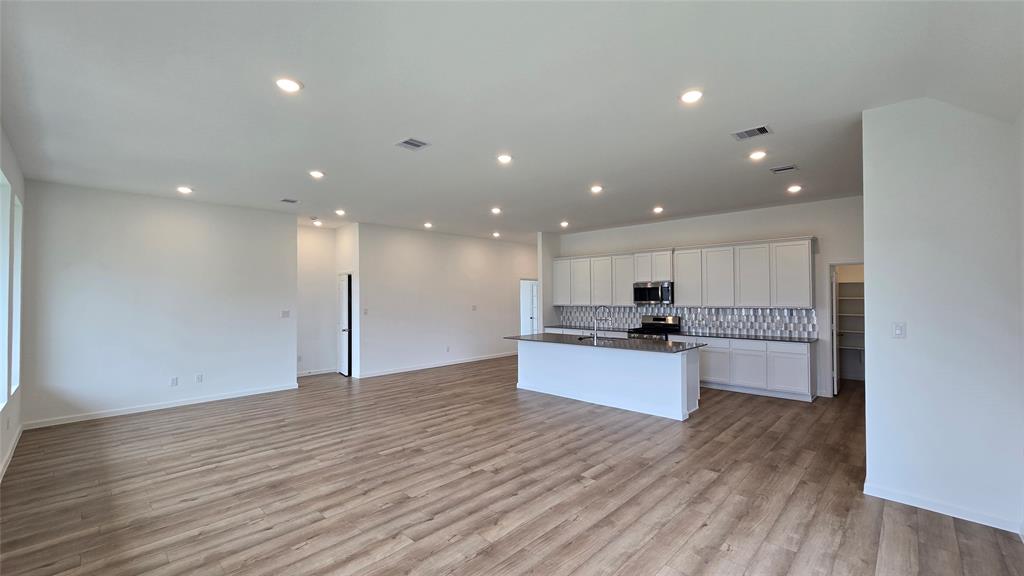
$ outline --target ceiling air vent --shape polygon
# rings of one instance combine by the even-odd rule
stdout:
[[[415,151],[423,148],[429,146],[429,143],[413,138],[409,138],[396,144],[398,146],[410,150]]]
[[[774,167],[770,168],[770,171],[775,174],[785,173],[791,171],[795,171],[798,169],[796,165],[790,164],[791,165],[786,165]]]
[[[299,201],[295,199],[285,198],[280,200],[282,201],[280,202],[291,204],[297,204],[298,202]]]
[[[740,141],[759,136],[771,134],[772,130],[766,125],[745,130],[733,133],[732,136],[738,141]]]

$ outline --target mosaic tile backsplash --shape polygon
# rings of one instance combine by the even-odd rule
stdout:
[[[680,316],[683,330],[698,330],[731,334],[812,337],[817,335],[817,324],[815,311],[810,309],[764,308],[714,308],[680,307],[656,305],[643,305],[634,307],[609,307],[611,320],[601,323],[602,326],[621,328],[639,327],[643,315],[662,316]],[[595,306],[564,306],[557,309],[560,315],[560,324],[575,326],[593,326]]]

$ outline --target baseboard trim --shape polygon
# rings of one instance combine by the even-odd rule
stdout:
[[[283,385],[241,390],[206,396],[197,397],[158,403],[140,405],[124,408],[83,413],[31,421],[24,424],[24,429],[33,429],[89,420],[151,411],[215,401],[294,389],[298,387],[297,382]]]
[[[11,461],[14,453],[16,449],[24,428],[23,426],[19,425],[16,431],[14,440],[11,446],[10,452],[7,455],[0,469],[0,480],[2,480]]]
[[[404,367],[373,372],[362,373],[359,378],[367,378],[401,373],[460,364],[517,355],[517,351],[508,352],[489,355],[485,355],[455,360]]]
[[[1012,520],[1008,518],[1002,518],[980,513],[954,505],[936,501],[899,491],[886,488],[865,482],[863,490],[864,494],[908,505],[924,509],[1015,533],[1020,534],[1024,529],[1018,520]]]
[[[742,393],[758,395],[783,399],[807,402],[813,402],[813,397],[806,394],[794,393],[783,391],[753,388],[733,385],[701,381],[701,387],[725,391]]]
[[[339,371],[335,368],[331,368],[329,369],[324,369],[301,371],[297,373],[299,377],[319,375],[337,373]]]

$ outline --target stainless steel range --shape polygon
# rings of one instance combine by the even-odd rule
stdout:
[[[628,334],[628,338],[636,338],[660,340],[668,340],[669,334],[678,334],[681,330],[680,321],[680,317],[676,316],[648,316],[642,316],[641,327],[629,329]]]

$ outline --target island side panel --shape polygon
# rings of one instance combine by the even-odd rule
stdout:
[[[691,413],[698,409],[699,405],[700,387],[699,360],[699,349],[694,349],[683,353],[684,359],[684,369],[685,371],[684,380],[687,392],[685,396],[687,413]]]
[[[519,388],[683,421],[688,416],[687,385],[687,353],[644,352],[627,350],[562,344],[518,341],[518,360]]]

